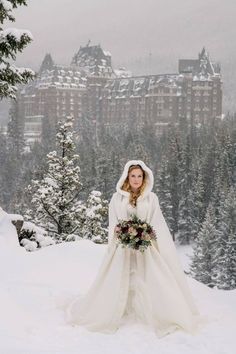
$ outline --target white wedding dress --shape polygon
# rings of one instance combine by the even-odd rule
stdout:
[[[75,325],[81,325],[92,331],[97,331],[105,333],[113,333],[130,317],[136,321],[147,325],[155,331],[159,338],[178,329],[182,329],[192,334],[196,333],[199,321],[199,314],[188,286],[187,281],[178,259],[175,247],[159,206],[157,196],[152,192],[153,178],[151,170],[140,160],[127,162],[123,173],[117,185],[117,191],[113,196],[109,206],[109,245],[97,275],[91,287],[86,295],[76,298],[67,308],[66,315],[68,323]],[[147,249],[143,253],[129,248],[124,248],[114,239],[114,228],[119,220],[129,218],[131,214],[135,214],[152,225],[157,232],[157,240]],[[128,173],[128,169],[131,164],[140,164],[145,171],[148,181],[144,195],[138,198],[137,207],[133,208],[129,203],[128,194],[120,189]]]

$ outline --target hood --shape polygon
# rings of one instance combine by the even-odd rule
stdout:
[[[146,164],[143,161],[139,160],[131,160],[127,162],[125,166],[122,174],[116,186],[116,191],[120,194],[127,196],[129,195],[129,192],[122,190],[121,188],[128,174],[129,167],[132,165],[140,165],[145,172],[146,178],[146,185],[145,189],[143,193],[139,198],[142,198],[148,194],[152,190],[153,186],[153,174],[150,168],[148,168]]]

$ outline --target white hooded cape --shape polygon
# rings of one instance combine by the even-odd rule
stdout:
[[[141,160],[132,160],[126,164],[122,175],[117,184],[116,191],[113,195],[109,205],[109,238],[107,251],[92,287],[84,297],[75,299],[70,305],[67,311],[68,322],[84,326],[90,330],[111,333],[118,329],[127,311],[129,290],[131,283],[131,255],[135,253],[135,281],[133,285],[135,292],[132,306],[137,320],[152,327],[159,337],[171,332],[178,328],[183,329],[191,333],[195,333],[199,319],[197,310],[176,252],[175,246],[160,208],[157,196],[151,191],[153,186],[153,173]],[[128,220],[127,207],[129,200],[129,193],[120,189],[127,176],[129,167],[136,164],[140,165],[146,173],[147,183],[144,191],[137,201],[137,216],[151,224],[157,233],[157,241],[143,253],[119,246],[114,237],[114,228],[119,220]]]

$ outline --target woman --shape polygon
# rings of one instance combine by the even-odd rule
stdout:
[[[90,330],[111,333],[117,330],[123,321],[129,316],[153,328],[159,337],[163,336],[179,328],[191,333],[196,332],[198,311],[195,305],[177,255],[173,241],[160,209],[157,196],[152,192],[153,182],[153,173],[141,160],[133,160],[126,164],[122,175],[117,184],[116,191],[113,195],[109,205],[109,225],[108,248],[97,276],[91,288],[83,299],[75,299],[68,309],[67,314],[70,323],[82,325]],[[143,252],[128,248],[124,248],[116,242],[113,231],[120,220],[127,220],[134,214],[151,225],[156,230],[157,240]]]

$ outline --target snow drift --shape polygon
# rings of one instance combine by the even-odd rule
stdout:
[[[0,278],[1,282],[0,293],[0,352],[6,354],[12,354],[21,352],[33,354],[40,353],[59,353],[111,353],[115,354],[124,352],[135,353],[152,353],[171,354],[175,353],[190,354],[234,354],[234,340],[236,325],[236,291],[226,291],[209,288],[188,277],[188,281],[197,304],[202,314],[206,318],[206,322],[197,335],[193,336],[180,331],[160,339],[147,327],[134,323],[124,323],[114,335],[89,332],[81,327],[70,327],[65,320],[65,308],[74,297],[87,291],[93,280],[106,251],[106,245],[99,245],[87,240],[72,242],[50,246],[31,253],[20,247],[15,229],[8,215],[0,209]],[[188,269],[188,255],[192,250],[188,247],[179,247],[178,251],[184,268]]]

